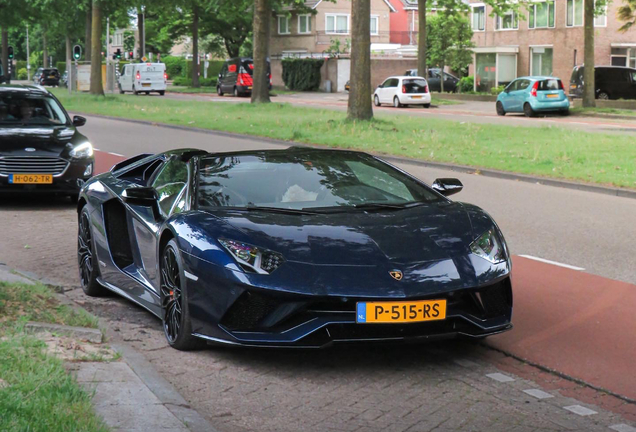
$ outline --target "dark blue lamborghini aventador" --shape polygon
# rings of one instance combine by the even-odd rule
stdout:
[[[190,350],[206,341],[257,346],[320,347],[339,342],[417,340],[459,336],[482,337],[511,329],[512,297],[509,254],[502,233],[489,215],[477,207],[445,198],[463,188],[457,179],[437,179],[431,187],[382,160],[364,153],[292,147],[285,150],[214,153],[188,149],[135,157],[88,181],[80,192],[78,254],[81,284],[87,295],[102,295],[109,289],[137,303],[162,319],[165,335],[173,348]]]

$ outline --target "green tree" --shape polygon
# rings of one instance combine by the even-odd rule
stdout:
[[[427,46],[428,58],[428,62],[437,66],[443,71],[445,66],[449,66],[454,70],[459,70],[463,69],[469,65],[472,59],[472,51],[470,50],[474,45],[472,41],[473,32],[470,23],[464,16],[442,12],[429,18],[427,24],[427,35],[428,42]],[[441,85],[441,92],[444,92],[444,80],[442,74]]]
[[[254,55],[253,59],[254,63],[253,82],[253,86],[251,98],[251,103],[270,103],[269,88],[269,83],[266,77],[269,42],[270,29],[272,17],[272,5],[271,0],[255,0],[253,20],[253,43]]]
[[[624,22],[624,25],[619,29],[621,32],[625,32],[631,28],[636,24],[636,0],[624,0],[624,4],[619,7],[617,11],[617,16],[619,20]]]

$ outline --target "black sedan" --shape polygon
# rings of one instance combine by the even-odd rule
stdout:
[[[510,329],[512,309],[510,258],[502,233],[489,215],[476,206],[452,201],[445,197],[461,190],[462,185],[457,179],[439,179],[431,187],[374,156],[358,152],[298,148],[213,154],[196,150],[177,150],[156,155],[141,155],[116,165],[111,171],[95,177],[84,186],[79,200],[78,260],[82,287],[87,295],[102,295],[110,290],[131,300],[162,319],[165,335],[171,347],[188,350],[206,342],[254,346],[321,347],[336,343],[418,340],[455,337],[484,337]]]
[[[76,115],[72,120],[56,98],[40,86],[0,86],[0,193],[24,194],[34,192],[66,195],[75,200],[83,183],[92,176],[94,165],[93,147],[86,137],[78,132],[76,128],[85,124],[86,120],[82,117]]]

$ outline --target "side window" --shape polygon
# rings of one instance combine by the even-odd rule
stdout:
[[[185,207],[188,179],[188,164],[179,160],[169,160],[154,180],[152,185],[156,190],[159,196],[159,208],[163,215],[167,217],[173,213],[183,211]]]
[[[392,80],[386,80],[386,81],[382,83],[380,87],[382,88],[386,88],[389,87],[390,81]]]
[[[519,80],[517,86],[517,90],[525,90],[530,85],[530,81],[528,80]]]
[[[632,72],[630,72],[631,76],[631,79],[632,83],[636,84],[636,71]]]
[[[222,68],[220,74],[222,79],[223,78],[227,75],[227,63],[225,63]]]
[[[516,90],[517,88],[518,82],[516,79],[515,81],[511,82],[505,90],[507,92],[512,92]]]
[[[393,88],[396,88],[398,86],[399,80],[397,79],[392,79],[390,84],[389,86]]]

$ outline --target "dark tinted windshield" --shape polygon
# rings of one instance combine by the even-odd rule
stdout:
[[[57,102],[53,98],[42,95],[31,95],[15,93],[8,93],[6,94],[0,94],[0,126],[13,125],[17,124],[24,125],[59,125],[66,124],[67,119],[63,111]]]
[[[284,209],[300,209],[346,207],[370,204],[406,204],[414,202],[430,202],[440,200],[439,196],[421,184],[391,167],[369,156],[338,152],[311,153],[299,154],[295,153],[272,152],[256,155],[242,155],[204,158],[201,162],[199,177],[198,200],[200,209],[210,209],[222,207],[274,207]]]
[[[403,84],[405,93],[427,93],[427,84],[426,80],[422,79],[407,79],[403,80]]]

